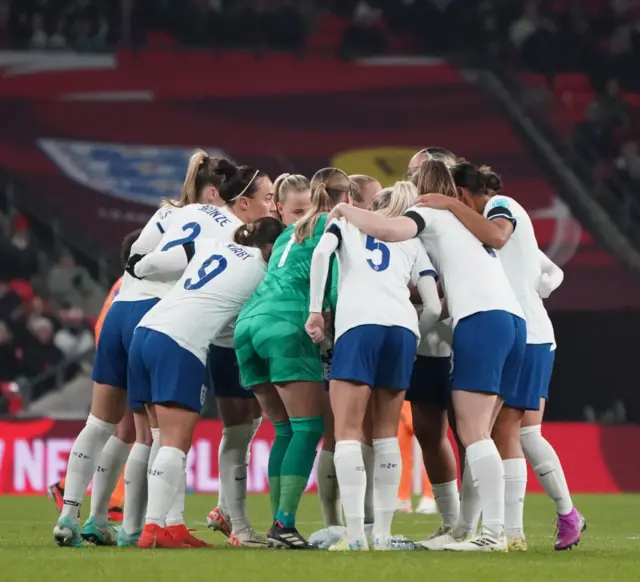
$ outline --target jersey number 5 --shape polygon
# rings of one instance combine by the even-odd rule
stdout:
[[[227,259],[220,255],[213,255],[204,261],[197,273],[198,279],[194,281],[190,278],[185,280],[184,287],[187,290],[196,290],[202,288],[207,283],[220,274],[226,269],[227,263]],[[209,271],[209,269],[215,262],[215,267]]]
[[[201,231],[201,226],[196,222],[191,222],[183,225],[182,230],[189,233],[188,235],[182,238],[171,241],[165,244],[161,250],[162,251],[166,251],[174,247],[182,245],[193,242],[197,238]]]
[[[367,262],[372,269],[378,272],[386,270],[389,266],[390,258],[390,251],[388,246],[381,242],[377,241],[371,236],[366,236],[366,248],[370,251],[380,251],[380,263],[374,263],[372,259],[367,259]]]

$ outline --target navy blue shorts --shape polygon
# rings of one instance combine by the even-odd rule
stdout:
[[[555,350],[552,351],[552,344],[527,344],[522,365],[520,377],[516,393],[505,398],[504,404],[509,407],[527,410],[539,410],[541,398],[547,399],[555,356]]]
[[[211,345],[209,349],[207,360],[207,380],[209,388],[216,397],[220,397],[250,399],[255,397],[252,391],[241,387],[239,369],[236,355],[234,348],[227,348]]]
[[[473,314],[460,320],[454,329],[452,347],[452,369],[451,386],[453,390],[457,390],[498,394],[506,398],[515,392],[519,379],[526,343],[526,323],[524,319],[505,311],[495,310]]]
[[[451,361],[450,357],[429,357],[417,355],[414,365],[410,383],[410,387],[405,396],[406,401],[432,405],[441,410],[447,410],[450,399],[450,383]]]
[[[116,301],[110,307],[104,320],[97,346],[92,376],[93,381],[127,390],[127,359],[135,328],[143,317],[159,300],[157,297],[144,300],[138,301]]]
[[[205,385],[206,369],[202,362],[192,353],[179,345],[166,334],[147,328],[136,328],[129,355],[128,378],[129,387],[128,394],[129,408],[136,410],[148,403],[159,404],[174,403],[199,413],[204,403],[207,389]]]
[[[417,350],[417,338],[409,329],[397,326],[363,325],[349,330],[338,338],[335,344],[329,379],[349,381],[370,386],[404,390],[409,388],[412,370]]]

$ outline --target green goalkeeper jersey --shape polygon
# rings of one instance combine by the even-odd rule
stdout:
[[[310,293],[310,269],[313,252],[324,232],[327,214],[320,216],[315,226],[312,236],[299,243],[295,241],[294,234],[295,225],[291,225],[285,229],[275,242],[265,278],[243,308],[238,320],[259,315],[268,315],[290,321],[305,323],[309,313]],[[330,273],[327,283],[328,288],[332,287],[333,277]]]

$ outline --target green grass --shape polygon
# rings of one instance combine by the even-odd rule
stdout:
[[[248,582],[273,580],[279,582],[368,582],[395,580],[405,582],[511,580],[518,582],[559,580],[589,582],[638,580],[640,571],[640,495],[600,496],[577,496],[575,501],[588,520],[588,532],[579,548],[565,552],[553,552],[553,507],[545,497],[533,495],[527,498],[525,522],[529,549],[528,553],[490,554],[464,554],[432,553],[424,551],[337,554],[319,551],[305,552],[266,550],[245,550],[227,547],[221,534],[209,532],[204,525],[205,516],[215,501],[215,497],[190,495],[187,499],[187,523],[197,529],[202,538],[216,544],[214,549],[186,550],[147,550],[87,547],[80,549],[57,548],[50,533],[57,517],[49,499],[32,497],[0,497],[0,582],[50,581],[65,582],[135,581],[190,582],[219,580],[223,577],[231,582]],[[398,515],[394,521],[394,531],[415,539],[421,539],[436,529],[437,519],[431,516]],[[299,529],[307,535],[322,527],[318,502],[313,494],[304,497],[299,517]],[[249,510],[256,528],[264,531],[269,526],[269,504],[267,496],[256,496],[249,498]]]

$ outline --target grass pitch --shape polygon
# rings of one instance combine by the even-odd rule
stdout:
[[[369,582],[399,580],[403,582],[454,581],[508,581],[521,582],[545,581],[580,582],[627,581],[640,580],[640,495],[598,496],[575,496],[575,502],[587,519],[588,529],[581,545],[572,551],[553,552],[553,506],[544,496],[527,496],[525,522],[529,551],[525,553],[493,554],[458,554],[421,551],[336,554],[323,551],[245,550],[226,546],[224,537],[205,528],[206,515],[215,502],[215,497],[190,495],[187,499],[187,523],[197,529],[197,535],[216,545],[214,549],[184,550],[146,550],[88,547],[79,549],[59,548],[53,543],[52,531],[57,515],[52,502],[42,497],[0,497],[0,582],[59,582],[146,581],[191,582],[225,579],[231,582],[275,581],[280,582]],[[396,515],[393,532],[421,540],[436,529],[438,521],[434,516]],[[305,495],[299,516],[299,529],[306,535],[322,527],[318,501],[315,495]],[[249,500],[249,511],[256,529],[264,531],[270,524],[268,497],[254,494]]]

